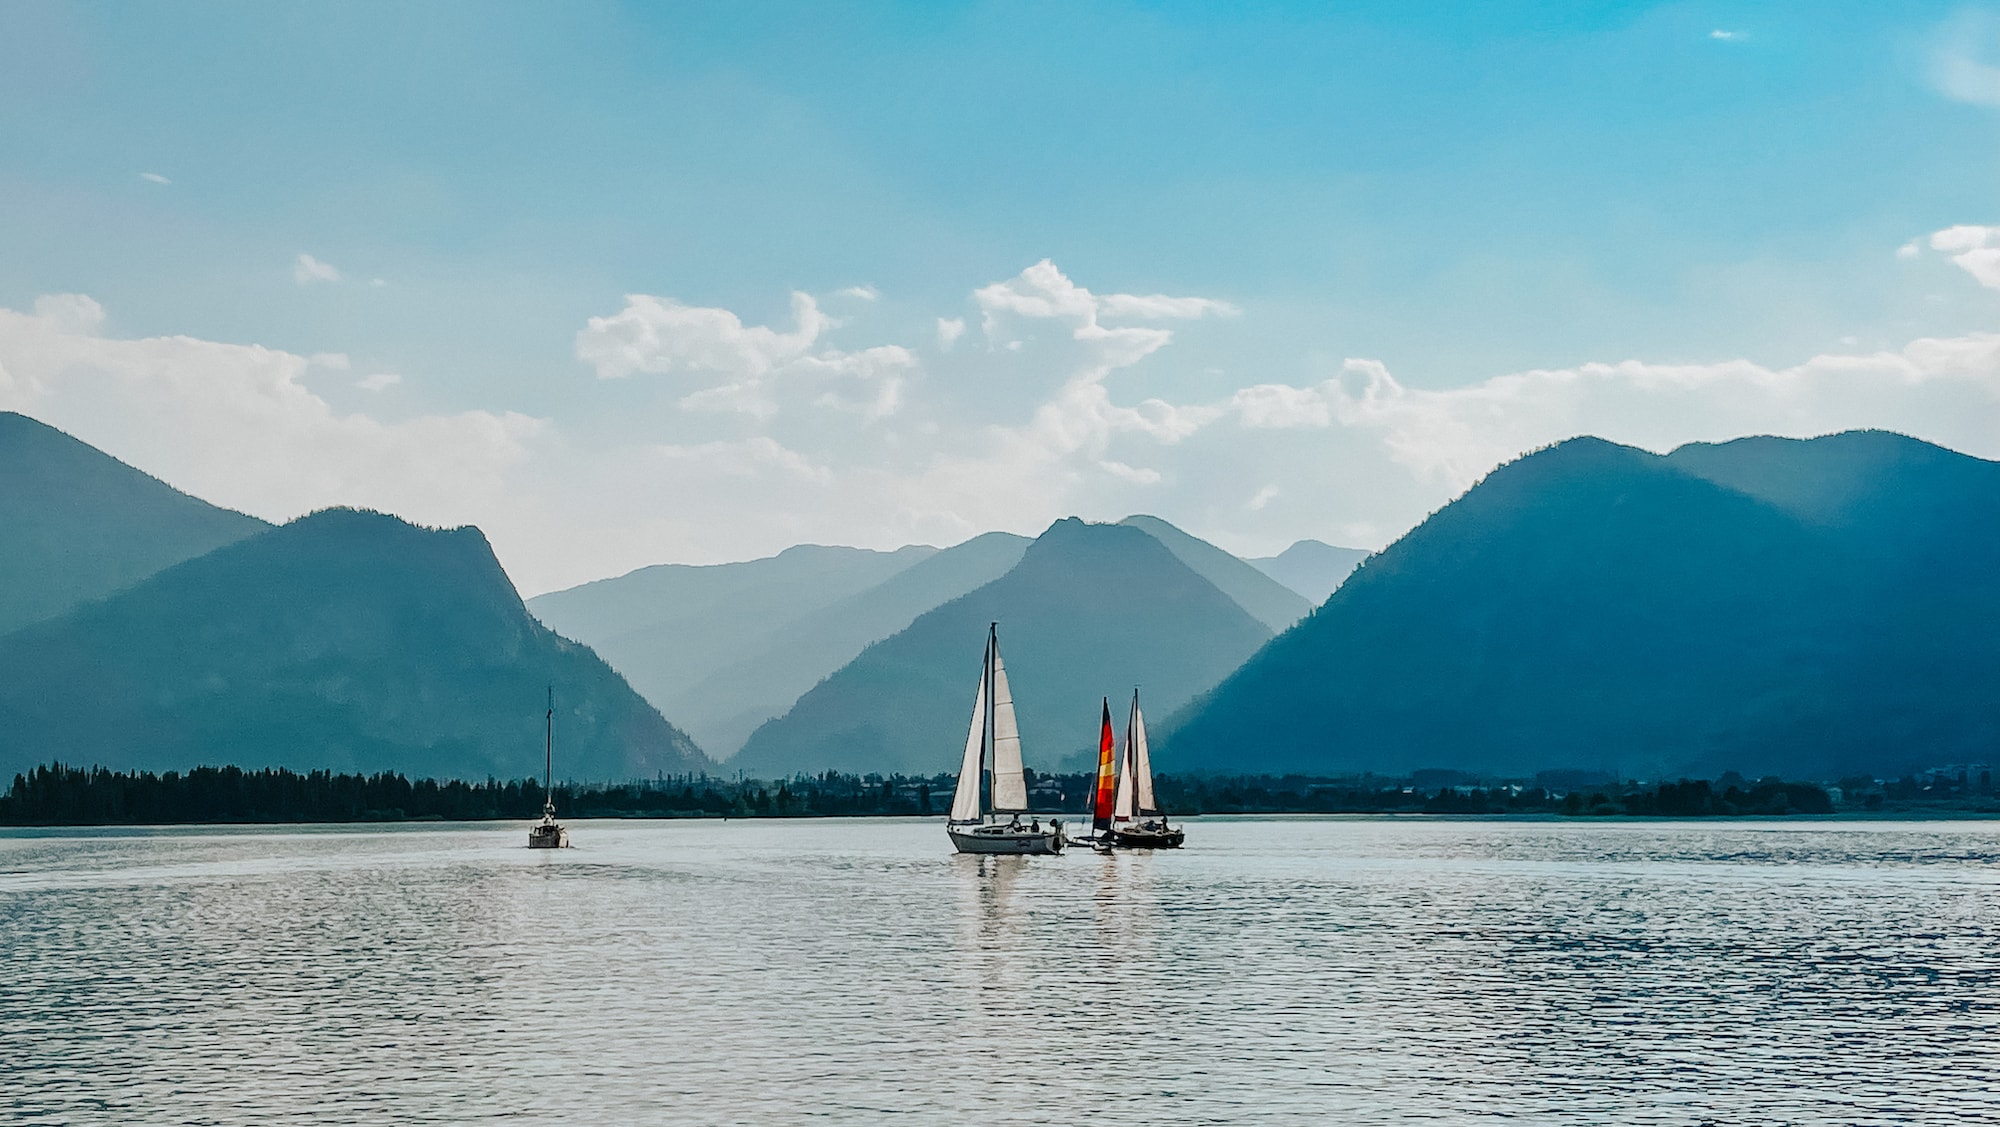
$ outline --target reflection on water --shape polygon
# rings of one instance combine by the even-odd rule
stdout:
[[[530,853],[519,826],[0,834],[0,1003],[9,1045],[0,1117],[27,1123],[473,1123],[533,1114],[568,1122],[949,1122],[997,1112],[1022,1122],[1078,1122],[1102,1111],[1175,1123],[1512,1119],[1532,1123],[1886,1123],[2000,1121],[2000,825],[1680,824],[1278,819],[1197,821],[1186,851],[1030,858],[953,856],[938,824],[903,822],[576,823],[576,850]]]

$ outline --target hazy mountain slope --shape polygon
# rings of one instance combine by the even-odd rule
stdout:
[[[929,772],[953,770],[963,748],[987,624],[997,620],[1019,714],[1028,765],[1045,768],[1094,740],[1100,695],[1122,700],[1135,684],[1143,687],[1149,707],[1161,715],[1218,680],[1270,636],[1269,630],[1148,534],[1126,525],[1090,525],[1070,518],[1054,525],[1030,546],[1018,565],[1001,578],[919,617],[906,629],[876,644],[800,698],[787,714],[760,727],[730,766],[764,776],[825,769]]]
[[[0,635],[131,585],[163,569],[270,527],[261,521],[193,498],[53,428],[14,412],[0,412],[0,569]]]
[[[1603,766],[1639,775],[1730,769],[1826,777],[1988,758],[2000,734],[2000,590],[2000,466],[1894,436],[1857,434],[1797,443],[1760,439],[1657,456],[1592,439],[1573,440],[1505,466],[1356,572],[1319,611],[1261,651],[1183,718],[1161,751],[1164,764],[1233,770],[1400,771],[1432,765],[1515,775],[1553,766]]]
[[[675,717],[710,753],[722,759],[734,754],[759,725],[785,712],[802,693],[855,657],[868,645],[908,626],[918,615],[1000,577],[1018,563],[1031,540],[1008,533],[988,533],[930,556],[868,589],[790,622],[770,636],[762,650],[713,673],[667,699],[662,710]]]
[[[1301,596],[1313,607],[1322,604],[1369,554],[1366,550],[1333,546],[1314,539],[1301,539],[1276,556],[1248,559],[1247,563]]]
[[[1239,558],[1183,531],[1162,519],[1147,515],[1133,515],[1119,523],[1138,528],[1159,540],[1183,563],[1213,584],[1274,632],[1283,631],[1312,608],[1302,596]]]
[[[574,778],[621,778],[712,767],[700,751],[585,647],[562,640],[532,620],[477,529],[424,530],[376,513],[329,509],[181,564],[119,594],[0,639],[0,777],[49,759],[126,768],[177,769],[204,763],[370,771],[393,769],[413,775],[522,777],[540,771],[545,685],[556,688],[558,771]]]
[[[531,599],[527,606],[542,622],[561,634],[591,646],[648,699],[663,709],[704,678],[767,649],[779,631],[796,620],[870,588],[936,553],[935,547],[911,546],[889,552],[802,544],[766,559],[719,565],[660,565]]]

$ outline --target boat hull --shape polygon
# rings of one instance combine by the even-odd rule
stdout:
[[[1141,826],[1106,831],[1110,845],[1120,848],[1149,849],[1181,848],[1185,839],[1185,830],[1162,825],[1155,826]]]
[[[968,825],[947,825],[947,832],[957,852],[966,854],[1059,855],[1066,841],[1058,824],[1043,829],[1005,825]]]
[[[528,846],[532,849],[552,849],[567,848],[569,844],[567,831],[564,827],[551,823],[543,823],[530,828]]]

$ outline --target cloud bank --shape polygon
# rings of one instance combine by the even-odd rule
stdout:
[[[1175,365],[1174,342],[1221,317],[1254,332],[1254,311],[1208,296],[1092,292],[1045,259],[1010,277],[969,289],[963,309],[930,311],[914,323],[874,319],[890,299],[837,293],[845,320],[828,315],[814,295],[796,292],[779,324],[754,324],[732,310],[637,293],[577,331],[568,400],[625,389],[617,428],[580,416],[546,419],[485,407],[391,419],[395,374],[349,375],[347,359],[173,336],[130,340],[106,335],[106,311],[85,295],[47,295],[28,312],[0,311],[0,406],[35,415],[199,496],[276,520],[329,504],[373,505],[430,524],[479,523],[529,594],[656,562],[748,558],[803,541],[864,544],[945,543],[996,527],[1030,533],[1069,513],[1104,519],[1151,511],[1241,551],[1271,552],[1304,535],[1370,547],[1386,543],[1500,463],[1541,445],[1586,432],[1652,449],[1760,433],[1805,436],[1856,427],[1888,427],[1986,457],[2000,456],[2000,333],[1919,339],[1895,349],[1815,356],[1777,368],[1738,359],[1679,365],[1630,360],[1497,374],[1451,388],[1410,387],[1377,359],[1351,358],[1302,376],[1236,379]],[[1911,242],[1903,253],[1943,255],[1975,283],[2000,291],[2000,228],[1960,225]],[[340,388],[368,410],[337,410]]]

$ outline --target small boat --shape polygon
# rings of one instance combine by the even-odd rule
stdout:
[[[1155,797],[1145,726],[1138,693],[1135,688],[1123,747],[1109,797],[1105,794],[1107,778],[1106,763],[1111,741],[1107,699],[1101,740],[1099,786],[1095,813],[1103,823],[1094,827],[1094,838],[1118,848],[1179,848],[1185,840],[1185,830],[1170,826]]]
[[[527,846],[532,849],[549,849],[566,848],[570,845],[567,829],[555,821],[552,794],[552,754],[553,702],[552,686],[550,686],[545,722],[545,800],[543,816],[539,822],[530,828]]]
[[[958,853],[1052,855],[1060,852],[1065,843],[1061,822],[1052,820],[1045,826],[1038,817],[1024,824],[1020,816],[1028,812],[1028,799],[1014,705],[998,646],[997,623],[990,626],[973,713],[946,829]]]

